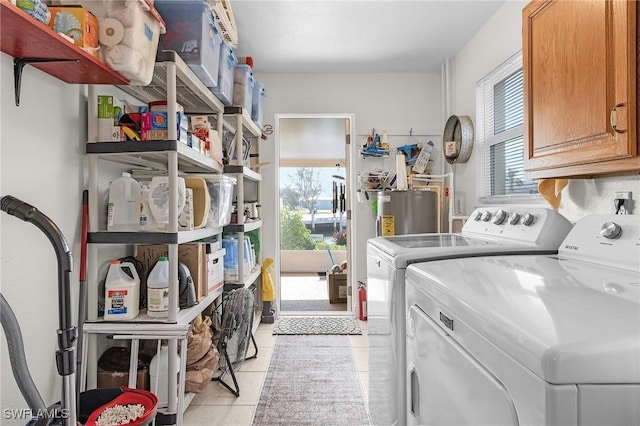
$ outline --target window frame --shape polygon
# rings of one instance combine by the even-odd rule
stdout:
[[[524,140],[524,124],[512,127],[496,135],[492,134],[493,124],[485,122],[489,118],[484,107],[489,106],[493,107],[493,97],[489,102],[486,97],[493,94],[493,87],[509,76],[523,68],[522,55],[522,50],[519,51],[482,78],[476,84],[476,147],[478,151],[476,191],[478,204],[518,204],[529,203],[533,204],[544,203],[544,199],[538,194],[516,194],[490,195],[491,189],[491,147],[520,137]],[[492,110],[490,117],[494,117]]]

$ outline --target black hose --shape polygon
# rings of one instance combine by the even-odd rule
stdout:
[[[70,275],[72,268],[72,259],[71,252],[64,236],[56,224],[44,214],[34,207],[12,196],[3,196],[0,200],[0,210],[4,211],[26,222],[30,222],[40,229],[48,238],[52,244],[56,253],[59,265],[58,274],[59,315],[60,319],[60,330],[64,331],[69,330],[73,327],[71,317],[70,294]],[[68,348],[73,345],[63,344],[61,348]]]
[[[0,319],[5,335],[13,374],[19,389],[32,412],[42,412],[47,408],[38,390],[35,385],[27,365],[22,334],[16,317],[10,306],[2,294],[0,294]]]
[[[56,353],[56,364],[58,373],[63,379],[63,389],[62,402],[60,406],[61,411],[68,409],[71,411],[69,419],[70,424],[75,424],[76,415],[75,410],[77,401],[75,390],[76,352],[77,329],[73,325],[71,318],[70,291],[70,276],[72,268],[72,255],[65,238],[58,226],[50,219],[34,207],[12,196],[3,196],[0,200],[0,209],[26,222],[30,222],[43,232],[52,244],[56,254],[58,263],[58,299],[59,327],[57,331],[58,339],[58,349]],[[27,395],[23,394],[26,400]]]

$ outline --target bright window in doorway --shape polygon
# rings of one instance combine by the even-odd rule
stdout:
[[[511,200],[521,203],[525,198],[528,200],[539,199],[536,182],[524,178],[523,165],[523,130],[524,108],[522,58],[522,52],[519,52],[477,83],[476,100],[477,145],[480,153],[478,188],[478,197],[483,202],[503,202]]]
[[[280,167],[280,207],[281,231],[280,240],[281,250],[344,250],[346,246],[346,225],[344,168],[341,175],[335,166],[327,167],[311,166],[307,167]]]

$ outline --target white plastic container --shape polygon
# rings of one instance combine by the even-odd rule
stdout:
[[[130,173],[123,172],[121,177],[111,182],[109,189],[108,203],[107,226],[107,231],[135,232],[139,231],[141,190],[139,183],[131,177]]]
[[[223,175],[202,175],[206,182],[210,197],[210,210],[207,219],[207,226],[212,227],[219,227],[227,225],[231,222],[232,205],[233,197],[233,188],[237,181],[235,178]]]
[[[234,72],[234,82],[232,103],[235,106],[243,107],[248,113],[250,117],[252,113],[253,92],[255,83],[252,70],[249,65],[241,64],[235,67]]]
[[[161,256],[150,272],[147,278],[147,314],[151,317],[168,317],[169,309],[169,264],[167,256]]]
[[[261,128],[263,123],[263,107],[266,96],[266,91],[264,86],[260,81],[254,80],[255,86],[254,84],[252,99],[252,105],[251,116],[253,121]]]
[[[150,191],[149,183],[141,183],[141,198],[140,215],[139,230],[145,232],[153,232],[157,231],[157,227],[149,207],[149,189]]]
[[[166,407],[168,404],[168,346],[161,346],[160,351],[153,358],[150,364],[150,388],[151,392],[155,393],[158,399],[158,408]],[[177,354],[177,364],[180,365],[180,356]],[[178,381],[176,380],[171,383],[178,383]]]
[[[108,321],[116,320],[131,320],[138,316],[139,308],[140,280],[134,265],[129,262],[122,262],[114,259],[109,267],[105,283],[105,300],[104,319]]]
[[[168,176],[156,176],[151,179],[148,198],[149,208],[156,223],[157,230],[162,232],[167,230],[169,223],[169,180]],[[186,187],[184,178],[178,176],[178,204],[176,213],[176,218],[184,208],[186,193]]]
[[[234,87],[234,71],[237,64],[238,66],[238,60],[231,46],[225,40],[221,44],[219,64],[218,84],[217,87],[212,89],[212,90],[215,95],[224,105],[229,106],[232,104]]]

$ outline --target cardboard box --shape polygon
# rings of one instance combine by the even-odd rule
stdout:
[[[72,6],[49,6],[48,9],[52,15],[48,25],[55,31],[64,34],[72,38],[75,45],[86,50],[98,59],[98,20],[90,11],[79,5]]]
[[[168,140],[169,138],[168,130],[166,129],[164,130],[143,130],[141,133],[141,138],[143,141],[150,140]],[[183,144],[188,145],[188,133],[183,129],[179,129],[177,133],[177,140]]]
[[[120,100],[108,95],[98,95],[97,103],[98,101],[98,118],[98,140],[102,142],[117,141],[124,141],[125,139],[124,133],[118,124],[118,122],[123,112],[123,107]]]
[[[192,244],[180,244],[178,248],[178,261],[183,263],[189,268],[194,284],[197,300],[199,301],[207,297],[207,266],[205,248],[205,244],[199,243]],[[137,245],[136,258],[142,262],[145,272],[145,277],[141,281],[141,294],[144,294],[146,299],[146,277],[149,273],[152,267],[160,256],[168,256],[168,246],[164,245]]]
[[[123,386],[128,387],[129,379],[129,372],[106,371],[99,367],[97,369],[97,388],[118,388]],[[138,369],[136,381],[136,388],[138,389],[149,390],[149,371],[147,367],[143,369]]]
[[[207,273],[208,293],[210,294],[220,289],[224,284],[224,264],[223,260],[225,253],[225,249],[219,249],[207,254]]]
[[[336,303],[347,303],[347,275],[344,273],[327,273],[328,293],[329,297],[329,301],[331,304]]]
[[[142,130],[164,130],[168,129],[168,112],[164,111],[156,111],[152,112],[147,112],[142,114]],[[189,126],[188,118],[185,114],[178,111],[177,114],[177,129],[187,131]]]

